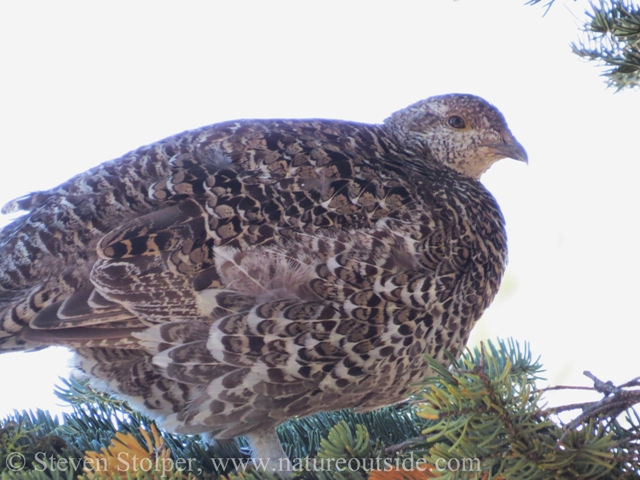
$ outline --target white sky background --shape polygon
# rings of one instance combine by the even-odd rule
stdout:
[[[498,200],[507,219],[511,261],[500,295],[473,333],[473,339],[508,337],[530,342],[533,353],[541,355],[550,384],[591,384],[581,373],[586,368],[603,379],[619,383],[638,376],[639,315],[638,197],[640,93],[606,90],[599,70],[571,54],[569,43],[577,39],[585,2],[558,1],[543,19],[544,7],[524,7],[524,0],[353,2],[323,0],[319,2],[102,2],[1,2],[0,7],[0,204],[31,191],[53,187],[73,175],[143,145],[190,128],[237,118],[266,117],[322,117],[379,123],[392,112],[428,96],[451,92],[477,93],[500,108],[517,138],[529,150],[530,166],[504,159],[482,179]],[[52,394],[58,375],[67,376],[68,355],[59,348],[41,353],[0,355],[0,419],[15,409],[40,407],[58,413],[60,401]]]

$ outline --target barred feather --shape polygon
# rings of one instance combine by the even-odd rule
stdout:
[[[9,203],[4,212],[23,210],[27,213],[0,232],[0,351],[67,345],[78,353],[78,367],[97,384],[164,421],[166,427],[180,433],[210,433],[221,439],[247,434],[266,454],[283,453],[273,442],[273,428],[288,418],[348,407],[372,409],[408,398],[413,384],[425,374],[424,352],[444,361],[443,349],[459,352],[471,329],[497,293],[507,256],[504,222],[496,202],[477,180],[490,165],[504,156],[526,161],[526,154],[509,131],[501,114],[484,100],[468,95],[448,95],[424,100],[392,115],[382,126],[325,120],[246,120],[223,123],[176,135],[94,168],[49,191],[33,193]]]

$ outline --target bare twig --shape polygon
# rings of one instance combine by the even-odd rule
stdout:
[[[605,419],[612,420],[622,413],[640,402],[640,389],[630,390],[630,387],[640,386],[640,377],[634,379],[621,385],[617,386],[610,381],[603,381],[587,370],[583,374],[595,382],[593,387],[569,387],[561,386],[538,390],[540,392],[551,390],[570,389],[585,389],[597,391],[605,396],[598,401],[579,403],[549,408],[543,411],[546,414],[557,414],[561,412],[579,409],[583,412],[564,427],[565,432],[559,440],[560,443],[572,429],[593,419]]]
[[[624,384],[620,385],[620,387],[627,388],[627,387],[631,387],[640,386],[640,377],[637,377]]]
[[[583,374],[594,381],[594,389],[599,392],[605,395],[609,395],[615,393],[619,393],[623,391],[622,387],[616,387],[612,381],[603,382],[590,372],[585,370]]]
[[[593,387],[575,386],[570,386],[558,385],[560,386],[555,386],[538,389],[533,390],[531,393],[533,394],[540,393],[544,393],[548,391],[561,390],[587,390],[591,391],[595,389]]]
[[[411,439],[405,441],[398,444],[389,446],[384,449],[384,454],[394,454],[418,443],[425,441],[429,436],[427,435],[421,435],[421,436]]]

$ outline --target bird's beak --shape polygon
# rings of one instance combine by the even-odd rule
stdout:
[[[528,156],[526,151],[524,148],[516,139],[512,137],[507,140],[508,143],[492,144],[486,144],[485,146],[489,148],[494,153],[505,158],[509,158],[523,162],[528,165]]]

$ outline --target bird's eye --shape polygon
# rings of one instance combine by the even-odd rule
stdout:
[[[462,129],[466,127],[466,123],[464,119],[460,116],[456,115],[453,115],[448,118],[448,124],[457,129]]]

